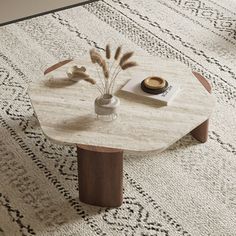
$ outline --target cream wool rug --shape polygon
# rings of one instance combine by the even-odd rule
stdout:
[[[0,28],[0,181],[0,236],[32,235],[47,236],[133,235],[208,236],[236,236],[236,111],[236,4],[235,0],[105,0],[83,6]],[[147,54],[170,58],[180,62],[204,75],[212,84],[217,103],[211,122],[208,143],[200,144],[188,135],[166,151],[160,154],[154,152],[145,154],[125,153],[124,174],[124,204],[118,209],[103,209],[82,204],[78,201],[76,152],[74,148],[59,146],[52,143],[42,134],[32,108],[27,92],[27,87],[30,82],[41,78],[43,70],[59,60],[79,57],[87,53],[92,46],[102,50],[108,41],[114,44],[124,44],[126,48]]]

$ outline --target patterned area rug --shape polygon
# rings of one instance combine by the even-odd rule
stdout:
[[[37,235],[43,236],[112,235],[161,235],[236,236],[236,109],[236,2],[232,0],[103,0],[98,2],[0,28],[0,97],[1,101],[0,126],[0,236]],[[102,50],[108,41],[114,44],[124,44],[126,48],[147,54],[174,59],[203,74],[213,84],[213,92],[217,100],[217,105],[211,120],[209,140],[206,144],[200,144],[190,136],[186,136],[166,151],[160,154],[154,152],[141,154],[126,152],[124,169],[124,203],[119,209],[107,209],[88,206],[78,201],[76,155],[75,148],[56,145],[45,138],[40,129],[27,93],[27,88],[30,82],[41,78],[43,70],[59,60],[79,57],[87,53],[92,46]]]

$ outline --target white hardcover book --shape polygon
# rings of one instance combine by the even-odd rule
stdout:
[[[129,80],[124,86],[123,86],[121,90],[141,96],[156,100],[162,104],[163,105],[169,105],[176,95],[180,90],[180,86],[176,84],[170,82],[166,91],[160,94],[154,95],[156,94],[151,94],[144,92],[141,88],[141,83],[143,80],[143,78],[139,79],[137,78]]]

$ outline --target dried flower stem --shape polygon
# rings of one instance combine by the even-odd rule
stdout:
[[[109,70],[107,66],[107,64],[104,60],[102,63],[102,66],[103,72],[105,79],[109,79]]]
[[[126,61],[127,63],[127,61],[131,56],[132,58],[132,56],[134,52],[128,52],[126,53],[121,57],[120,62],[121,63],[119,63],[121,67],[122,67],[122,66]]]
[[[119,58],[121,54],[122,48],[120,45],[116,50],[114,57],[114,59],[112,65],[110,69],[111,72],[113,68]],[[119,63],[116,68],[113,72],[116,70],[119,65]],[[113,74],[114,76],[114,73]]]
[[[119,46],[116,51],[115,54],[114,59],[117,60],[118,60],[118,59],[120,56],[122,48],[123,47]]]
[[[116,77],[115,75],[120,72],[120,68],[119,63],[113,71],[113,74],[112,74],[110,83],[108,91],[109,90],[110,91]]]
[[[122,70],[125,70],[138,65],[137,64],[136,62],[125,62],[127,63],[123,64],[121,68],[117,71],[110,84],[110,85],[109,89],[111,93],[113,92],[113,88],[114,88],[115,81],[117,77]]]
[[[111,58],[111,51],[110,46],[108,43],[106,46],[106,58],[109,59]]]
[[[105,78],[108,79],[109,77],[109,71],[108,69],[105,61],[99,53],[94,50],[90,50],[90,54],[91,60],[93,63],[98,64],[101,68],[102,66],[103,73]],[[107,49],[107,57],[110,57],[110,48],[107,44],[106,51]],[[108,90],[107,89],[107,82],[105,79],[104,83],[102,82],[102,83],[104,86],[104,91]],[[99,78],[102,80],[99,73],[97,74],[99,74]]]
[[[109,76],[109,70],[107,64],[105,60],[103,60],[102,63],[101,67],[102,67],[104,77],[105,83],[105,92],[106,94],[108,90]]]
[[[127,62],[122,65],[121,68],[123,70],[125,70],[132,67],[137,66],[137,63],[135,62],[130,61],[132,62]]]
[[[122,70],[119,68],[119,69],[115,75],[111,82],[110,88],[109,89],[112,94],[114,88],[115,82],[116,79],[119,74]]]
[[[105,88],[105,84],[103,80],[104,79],[102,79],[98,69],[98,67],[96,64],[96,68],[97,74],[101,82],[102,87],[101,89],[103,92]]]
[[[105,53],[106,57],[104,60],[103,58],[99,52],[95,51],[95,49],[90,50],[90,54],[91,60],[96,66],[98,76],[101,82],[102,87],[101,87],[97,85],[101,94],[112,93],[113,91],[116,79],[121,71],[124,70],[128,69],[137,65],[135,62],[129,62],[128,60],[132,57],[133,53],[134,52],[130,52],[124,53],[121,57],[121,53],[122,49],[120,45],[116,50],[115,54],[112,59],[113,59],[113,61],[109,60],[111,59],[111,49],[109,44],[107,44],[106,46]],[[97,67],[99,66],[102,70],[103,76],[101,76]],[[93,83],[92,79],[90,82]]]

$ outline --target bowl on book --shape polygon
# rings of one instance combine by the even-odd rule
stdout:
[[[152,77],[148,77],[141,82],[141,88],[144,92],[152,94],[160,94],[166,91],[168,87],[168,82],[162,78],[160,77],[154,76],[150,76]]]

